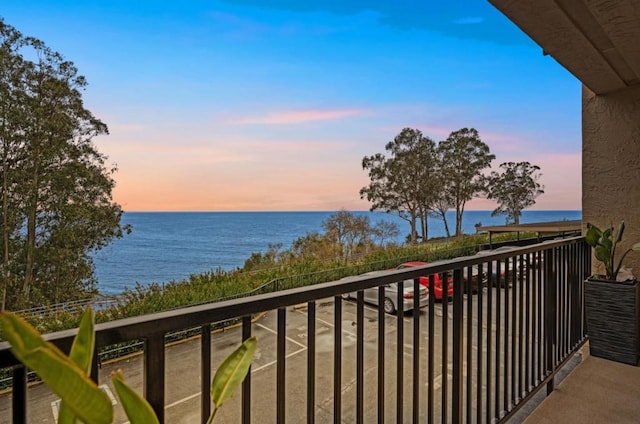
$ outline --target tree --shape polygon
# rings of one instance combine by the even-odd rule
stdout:
[[[397,224],[392,222],[384,221],[378,221],[373,228],[374,235],[379,241],[379,246],[385,246],[391,243],[399,234],[399,229]]]
[[[507,215],[507,222],[511,221],[517,225],[520,221],[520,217],[523,210],[535,204],[535,199],[540,195],[544,193],[542,185],[538,182],[541,176],[539,172],[540,167],[526,162],[505,162],[500,165],[501,172],[492,172],[487,179],[487,185],[486,189],[487,197],[497,201],[498,207],[492,212],[492,216],[501,215]]]
[[[346,260],[354,254],[359,246],[364,247],[371,243],[371,238],[374,232],[367,216],[359,216],[343,209],[328,217],[322,224],[325,231],[325,236],[335,244],[341,247],[343,260]]]
[[[107,126],[84,107],[81,94],[87,83],[72,63],[37,39],[24,36],[0,19],[0,146],[2,190],[0,194],[2,203],[2,290],[6,297],[6,307],[21,307],[49,301],[57,302],[69,300],[95,292],[95,281],[90,252],[99,249],[130,228],[120,226],[122,210],[112,199],[114,168],[106,167],[107,158],[96,149],[93,138],[108,133]]]
[[[452,132],[446,140],[439,143],[438,150],[442,167],[442,172],[445,177],[443,189],[455,208],[456,214],[456,236],[462,236],[462,219],[466,202],[481,193],[484,187],[482,171],[490,166],[491,161],[495,159],[495,155],[491,154],[488,146],[481,140],[477,130],[473,128],[464,128]]]
[[[436,158],[436,149],[435,142],[422,134],[418,129],[404,128],[398,136],[386,144],[385,149],[388,153],[389,157],[379,153],[368,157],[364,157],[362,161],[362,168],[369,171],[370,184],[360,190],[360,196],[372,202],[371,210],[383,210],[388,213],[393,212],[410,224],[410,242],[416,243],[418,238],[417,222],[421,221],[421,236],[424,241],[428,238],[428,227],[427,222],[429,206],[437,197],[438,190],[434,171]]]

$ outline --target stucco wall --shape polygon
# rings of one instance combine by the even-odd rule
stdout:
[[[609,94],[596,96],[587,88],[583,86],[583,129],[582,194],[583,225],[590,221],[601,228],[612,225],[617,226],[621,220],[625,220],[626,228],[622,244],[625,248],[640,240],[640,86]],[[627,257],[626,265],[632,267],[635,276],[640,279],[640,253],[631,252]]]

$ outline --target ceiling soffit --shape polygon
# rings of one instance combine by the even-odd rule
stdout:
[[[544,53],[550,55],[594,92],[598,94],[604,94],[640,84],[640,0],[488,0],[542,47]]]

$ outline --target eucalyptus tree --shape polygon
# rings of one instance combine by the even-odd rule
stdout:
[[[541,175],[538,171],[540,170],[540,166],[534,165],[527,161],[522,162],[505,162],[500,165],[501,171],[499,172],[493,171],[487,179],[486,193],[488,198],[494,200],[498,203],[498,207],[492,212],[492,216],[501,215],[507,215],[507,221],[519,224],[521,215],[523,210],[535,204],[535,199],[540,195],[544,193],[543,187],[539,182]]]
[[[482,193],[484,188],[483,181],[483,171],[488,168],[495,157],[490,151],[489,146],[482,141],[477,130],[473,128],[463,128],[451,133],[447,139],[439,143],[438,150],[442,168],[442,173],[445,177],[443,189],[446,197],[451,200],[451,205],[455,208],[456,218],[456,236],[462,235],[462,219],[466,202]]]
[[[399,217],[407,221],[410,226],[410,242],[415,243],[418,239],[418,221],[420,221],[421,237],[425,241],[428,237],[428,212],[437,192],[436,178],[434,172],[434,164],[436,160],[436,146],[434,141],[423,135],[418,129],[404,128],[394,139],[386,144],[385,149],[389,156],[380,153],[370,156],[365,156],[362,161],[362,168],[369,171],[370,184],[360,190],[360,198],[365,198],[372,203],[371,210],[383,210],[389,213],[397,213]]]
[[[112,176],[115,169],[107,166],[107,157],[99,152],[93,142],[94,137],[108,133],[107,126],[83,106],[82,94],[87,82],[72,63],[37,39],[24,36],[0,19],[0,115],[0,143],[2,162],[2,235],[3,240],[2,273],[3,292],[7,295],[7,306],[20,307],[35,303],[65,301],[92,292],[94,288],[93,266],[90,251],[103,247],[115,237],[120,237],[127,228],[120,225],[121,207],[112,200],[112,190],[115,183]]]

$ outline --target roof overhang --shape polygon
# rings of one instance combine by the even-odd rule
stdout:
[[[502,233],[507,232],[525,232],[548,233],[559,233],[557,234],[580,232],[582,228],[582,222],[579,220],[574,220],[570,221],[565,221],[545,222],[521,224],[515,225],[515,224],[495,226],[480,226],[476,227],[476,232]]]
[[[592,91],[597,94],[605,94],[640,84],[640,0],[488,0],[543,48],[544,54],[550,55]]]

